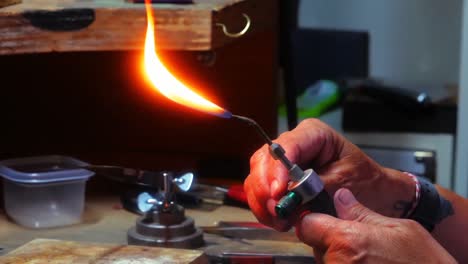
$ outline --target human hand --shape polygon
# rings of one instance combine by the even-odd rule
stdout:
[[[294,130],[282,134],[275,142],[279,143],[286,151],[286,157],[303,168],[313,168],[321,177],[328,192],[333,195],[335,191],[342,187],[350,189],[364,205],[375,211],[387,216],[400,217],[407,205],[411,204],[414,194],[414,182],[407,176],[397,171],[384,168],[372,160],[357,147],[340,135],[327,125],[316,119],[307,119],[299,124]],[[287,188],[288,177],[286,168],[278,161],[273,159],[269,152],[268,147],[264,146],[253,155],[250,162],[250,174],[247,178],[244,185],[249,205],[257,219],[264,224],[271,226],[279,230],[288,230],[299,215],[294,215],[290,221],[279,220],[273,208],[285,193]]]
[[[334,195],[334,203],[339,219],[328,215],[312,213],[305,216],[299,221],[296,227],[296,232],[300,240],[313,247],[316,260],[323,263],[456,263],[452,256],[421,226],[416,221],[391,218],[380,215],[368,209],[358,202],[350,191],[346,189],[339,189]]]

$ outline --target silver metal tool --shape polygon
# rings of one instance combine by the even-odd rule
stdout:
[[[206,233],[218,235],[228,238],[235,239],[262,240],[273,240],[280,241],[295,242],[299,243],[301,242],[297,237],[293,231],[285,232],[279,232],[276,230],[267,226],[262,225],[257,222],[228,222],[220,221],[217,225],[213,226],[201,226],[200,228]]]
[[[54,167],[53,170],[58,170],[76,168],[80,168],[90,170],[100,174],[114,181],[128,184],[152,187],[163,187],[168,183],[164,182],[167,178],[163,174],[174,174],[167,171],[152,171],[127,167],[111,165],[87,164],[82,166],[64,167]],[[180,191],[187,192],[192,186],[194,175],[192,172],[186,172],[178,176],[173,178],[172,183],[176,185]]]
[[[299,255],[275,253],[250,252],[248,251],[224,251],[215,249],[213,250],[210,249],[206,250],[205,253],[211,261],[210,263],[264,263],[287,264],[295,264],[312,263],[316,263],[313,255]]]
[[[254,127],[267,143],[269,146],[270,153],[274,159],[279,160],[287,169],[290,180],[288,184],[288,192],[278,203],[275,207],[275,211],[280,218],[287,218],[293,214],[296,210],[311,210],[309,211],[324,213],[335,216],[336,212],[331,198],[324,188],[324,185],[318,174],[312,169],[302,170],[298,165],[293,163],[286,157],[285,153],[286,153],[282,146],[273,142],[262,128],[252,119],[242,116],[232,115],[233,118],[243,121]]]
[[[183,192],[187,192],[190,188],[192,184],[193,180],[193,173],[186,173],[181,176],[173,179],[170,183],[168,177],[163,175],[165,180],[164,183],[164,191],[165,195],[161,195],[157,197],[153,197],[148,192],[144,192],[138,195],[137,202],[137,206],[140,211],[144,213],[150,210],[154,207],[160,207],[160,210],[164,209],[164,206],[167,207],[173,203],[172,198],[173,200],[172,193],[172,189],[171,185],[173,184],[177,186],[179,190]]]
[[[127,235],[128,244],[137,245],[154,246],[180,248],[197,248],[204,245],[203,233],[202,230],[196,227],[193,218],[186,216],[184,208],[174,201],[173,184],[180,188],[189,189],[193,178],[189,175],[185,175],[185,178],[179,176],[179,180],[174,180],[172,173],[164,173],[164,191],[157,197],[153,197],[146,193],[141,194],[138,198],[139,209],[145,213],[145,215],[137,219],[135,227],[129,229]],[[184,184],[189,181],[190,184]]]

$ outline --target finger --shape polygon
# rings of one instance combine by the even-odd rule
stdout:
[[[285,231],[289,230],[292,226],[291,222],[287,220],[281,219],[277,216],[274,208],[278,201],[273,199],[267,199],[266,205],[258,200],[256,195],[252,193],[252,189],[246,186],[253,186],[247,182],[249,178],[246,180],[246,184],[244,184],[244,189],[247,195],[247,199],[249,206],[254,214],[258,221],[266,225],[270,226],[279,231]]]
[[[253,213],[258,220],[260,222],[266,225],[272,226],[272,216],[268,210],[267,206],[267,202],[269,198],[269,191],[268,184],[263,183],[263,188],[259,182],[262,179],[250,174],[246,179],[244,183],[244,190],[246,194],[248,203]]]
[[[286,168],[280,163],[276,162],[270,153],[267,145],[265,145],[253,154],[250,160],[250,175],[252,175],[252,184],[255,184],[255,181],[259,181],[258,177],[267,179],[269,192],[271,198],[278,199],[283,195],[287,187],[288,177]]]
[[[334,198],[334,202],[338,217],[344,220],[357,221],[362,223],[371,224],[379,224],[383,222],[388,221],[388,218],[377,213],[369,209],[358,202],[354,196],[351,191],[345,188],[342,188],[335,192]]]
[[[324,264],[324,263],[323,259],[325,254],[324,251],[317,249],[319,248],[314,248],[313,251],[314,257],[316,264]]]
[[[273,217],[272,222],[272,227],[278,231],[282,232],[290,230],[292,226],[295,221],[294,221],[290,219],[283,219],[279,217],[276,213],[275,208],[279,200],[269,199],[267,203],[267,206],[269,211]]]
[[[288,172],[286,168],[280,162],[275,160],[271,158],[268,166],[269,168],[267,173],[269,178],[270,186],[270,197],[274,199],[279,200],[285,194],[287,190],[287,186],[289,179]]]
[[[292,161],[303,165],[312,161],[315,166],[319,167],[337,158],[339,155],[345,140],[324,123],[316,119],[306,119],[299,124],[295,129],[290,132],[283,133],[276,141],[277,143],[281,144],[286,151],[287,157]]]
[[[333,235],[335,231],[339,229],[340,224],[341,220],[328,215],[315,213],[311,213],[303,217],[296,226],[296,233],[299,239],[306,244],[313,247],[319,250],[326,250],[330,246],[330,242],[334,236]]]

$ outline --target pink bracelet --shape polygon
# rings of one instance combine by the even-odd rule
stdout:
[[[404,173],[412,178],[415,183],[415,197],[412,203],[411,207],[406,213],[404,216],[404,218],[408,218],[413,213],[419,202],[420,198],[420,185],[419,181],[417,177],[411,173],[407,172],[404,172]]]

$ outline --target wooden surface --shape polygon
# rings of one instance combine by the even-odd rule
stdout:
[[[10,54],[60,51],[130,50],[142,48],[146,26],[146,14],[143,4],[128,3],[123,0],[70,0],[66,1],[58,0],[25,0],[20,4],[11,6],[0,9],[0,54]],[[157,46],[161,49],[182,50],[208,50],[218,48],[236,39],[225,35],[217,23],[224,23],[228,28],[229,32],[238,32],[245,26],[246,22],[243,13],[247,14],[253,23],[245,35],[250,35],[274,26],[271,17],[276,17],[276,1],[266,0],[195,0],[193,4],[154,4],[155,14],[155,24]]]
[[[95,196],[87,199],[86,206],[83,216],[79,224],[64,227],[47,229],[29,229],[20,226],[8,219],[4,212],[0,211],[0,247],[5,248],[0,253],[5,254],[22,245],[36,238],[56,239],[86,242],[121,244],[127,244],[127,232],[130,227],[134,226],[138,215],[129,212],[121,208],[118,196],[108,196],[100,197]],[[217,221],[221,220],[232,221],[255,221],[254,217],[249,210],[235,207],[223,206],[212,211],[196,210],[186,210],[186,215],[195,219],[197,225],[204,226],[215,225]]]
[[[19,247],[37,238],[67,240],[65,241],[83,242],[82,246],[67,251],[68,257],[75,257],[83,254],[88,256],[85,260],[89,259],[91,252],[86,251],[94,249],[93,257],[103,256],[102,252],[109,252],[110,247],[102,245],[94,245],[99,243],[123,245],[127,244],[126,238],[128,229],[134,225],[138,216],[121,208],[118,197],[101,195],[88,198],[81,223],[75,225],[57,228],[43,229],[30,229],[22,227],[9,220],[4,213],[0,211],[0,246],[3,250],[0,255],[7,255],[12,252],[16,254],[24,251],[14,251]],[[269,254],[278,254],[286,256],[312,256],[312,250],[307,246],[301,243],[263,240],[253,240],[231,239],[209,234],[204,234],[206,246],[197,250],[213,252],[253,252]],[[194,218],[196,226],[211,226],[220,221],[257,221],[249,209],[222,205],[211,210],[201,209],[186,209],[186,215]],[[129,248],[124,250],[116,246],[117,256],[126,256],[119,253],[134,252],[140,252],[140,250]],[[49,256],[58,256],[63,249],[59,247],[51,250]],[[52,263],[78,263],[70,261],[49,262]],[[0,258],[0,263],[4,263],[5,259],[12,260],[9,258]],[[38,259],[45,254],[34,254]],[[63,246],[75,245],[72,242]],[[151,251],[147,254],[151,254],[157,251]],[[37,263],[50,263],[48,262],[33,262]],[[25,263],[23,262],[10,262],[14,263]],[[96,262],[100,263],[110,263],[108,262]],[[146,262],[134,262],[138,263],[148,263]]]
[[[202,251],[151,247],[130,246],[94,243],[88,243],[58,240],[42,239],[36,239],[15,250],[6,256],[0,258],[0,263],[7,264],[23,263],[24,264],[60,264],[64,263],[87,264],[102,264],[117,263],[121,264],[140,263],[150,264],[163,263],[183,264],[190,263],[207,263]]]
[[[22,1],[20,0],[0,0],[0,8],[3,7],[19,3]]]

